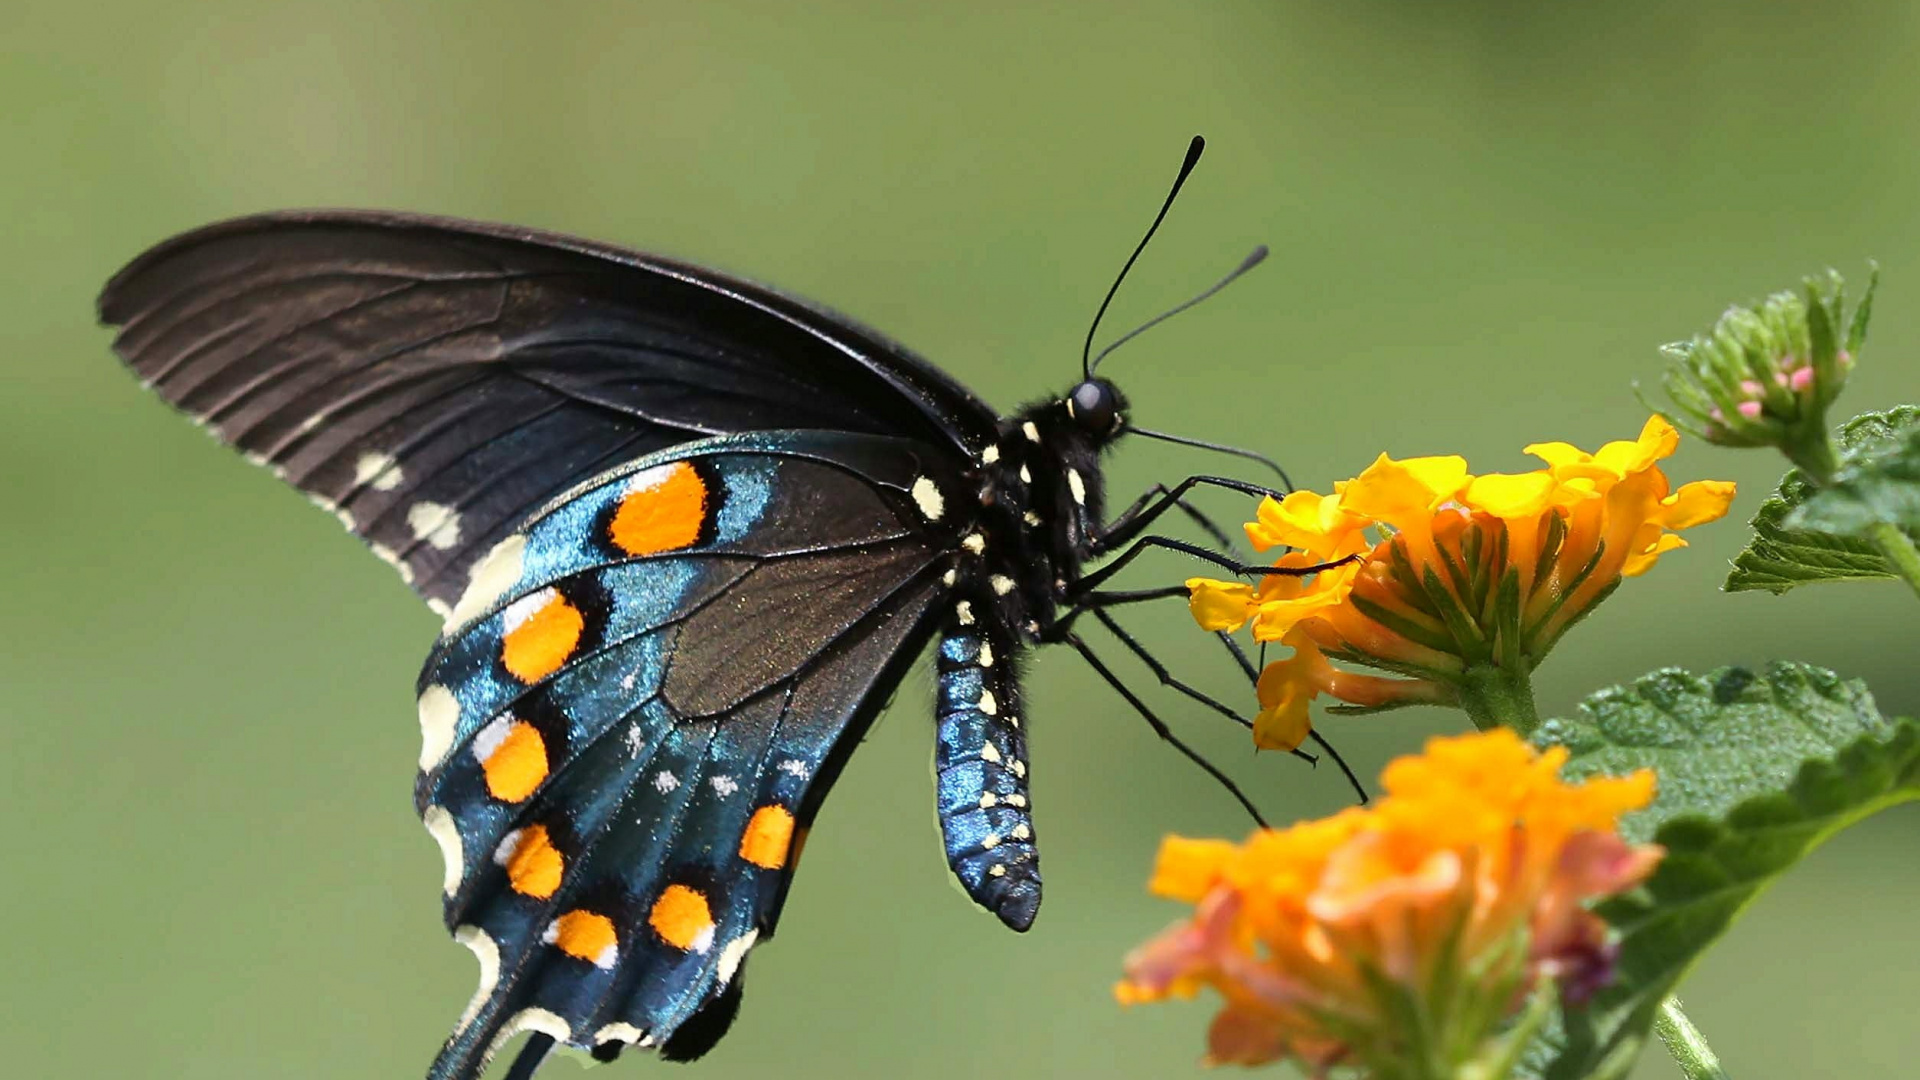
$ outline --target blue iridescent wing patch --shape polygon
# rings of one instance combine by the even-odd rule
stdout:
[[[951,548],[917,510],[911,487],[935,457],[906,439],[805,432],[729,437],[685,445],[592,480],[547,508],[480,562],[420,680],[421,756],[415,802],[446,859],[446,923],[481,961],[481,985],[429,1076],[470,1078],[513,1033],[531,1029],[608,1057],[627,1044],[658,1048],[668,1057],[697,1056],[730,1020],[747,951],[773,931],[799,840],[854,743],[934,628]]]

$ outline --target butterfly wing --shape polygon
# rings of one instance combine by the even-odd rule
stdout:
[[[221,439],[300,488],[370,544],[438,611],[454,602],[473,563],[551,498],[604,468],[692,438],[756,430],[814,428],[899,436],[968,457],[993,438],[994,414],[977,398],[902,347],[851,320],[757,285],[661,258],[535,231],[392,213],[321,211],[263,215],[212,225],[165,242],[137,258],[110,281],[99,300],[102,321],[121,328],[114,348],[149,386]]]
[[[908,439],[795,431],[728,437],[687,444],[594,479],[541,513],[486,556],[420,680],[423,745],[416,803],[446,857],[446,923],[481,958],[482,985],[429,1075],[434,1080],[469,1080],[513,1033],[531,1028],[606,1057],[633,1043],[676,1057],[698,1056],[723,1032],[738,1001],[739,971],[749,949],[772,933],[800,839],[847,755],[934,628],[953,548],[913,495],[926,481],[957,493],[958,479],[937,472],[945,453]]]

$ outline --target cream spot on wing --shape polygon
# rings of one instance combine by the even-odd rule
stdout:
[[[985,539],[982,533],[972,532],[962,539],[962,545],[965,549],[977,555],[983,553],[985,548]]]
[[[463,845],[459,831],[450,813],[438,805],[429,805],[422,816],[423,823],[440,848],[444,863],[443,892],[450,897],[456,890],[462,875],[464,863]]]
[[[989,579],[989,583],[995,593],[1003,596],[1013,591],[1015,583],[1010,577],[1003,575],[994,575]]]
[[[1000,451],[997,445],[990,445],[981,452],[980,458],[983,463],[988,464],[993,464],[999,461],[1000,455]]]
[[[1023,463],[1020,467],[1018,475],[1023,484],[1031,484],[1032,480],[1030,472],[1027,465]]]
[[[1017,808],[1024,808],[1027,804],[1027,800],[1024,795],[1016,794],[1011,794],[1004,797],[1002,801],[1007,805]]]
[[[981,758],[986,761],[992,763],[999,763],[1002,759],[1001,755],[995,745],[991,742],[983,743],[980,753]]]
[[[983,713],[989,716],[997,715],[998,709],[996,699],[990,690],[983,689],[977,703],[977,708]]]
[[[496,942],[481,928],[471,925],[461,925],[453,931],[454,940],[470,949],[474,954],[480,966],[478,988],[454,1029],[457,1036],[467,1028],[493,993],[498,981],[500,965],[500,953]]]
[[[375,451],[368,451],[360,454],[355,467],[355,485],[370,486],[377,491],[392,491],[404,481],[404,475],[396,459],[392,455]]]
[[[571,1039],[571,1028],[564,1019],[547,1009],[534,1007],[521,1010],[506,1021],[489,1045],[484,1058],[489,1061],[519,1033],[530,1030],[546,1034],[563,1044]]]
[[[929,477],[921,476],[914,480],[911,487],[911,493],[922,514],[930,521],[939,521],[944,510],[944,498],[934,482]]]
[[[983,849],[990,850],[997,847],[1002,842],[1002,838],[997,834],[988,834],[982,839],[981,844]]]
[[[505,538],[474,566],[466,589],[447,618],[446,629],[469,622],[488,609],[519,581],[523,570],[523,563],[527,540],[524,535],[516,534]]]
[[[1003,864],[997,863],[990,867],[988,873],[994,877],[1002,877],[1006,875],[1007,871],[1007,867]]]
[[[1036,443],[1041,441],[1039,433],[1035,424],[1029,421],[1022,424],[1022,432],[1029,441]]]
[[[757,929],[751,929],[728,942],[722,949],[717,962],[716,971],[718,983],[723,986],[732,980],[746,954],[756,942],[758,934]]]
[[[1027,770],[1023,761],[1016,760],[1011,763],[1011,769],[1018,778],[1025,778]]]
[[[1023,513],[1023,518],[1028,525],[1037,526],[1042,523],[1042,517],[1036,512],[1030,510]]]
[[[1084,505],[1086,497],[1086,491],[1084,482],[1077,470],[1069,468],[1067,472],[1067,480],[1070,494],[1076,504]]]
[[[450,689],[442,685],[432,685],[424,691],[417,702],[422,743],[418,764],[422,771],[430,770],[443,759],[453,744],[459,712],[458,701]]]
[[[597,1045],[613,1042],[632,1044],[639,1042],[644,1036],[643,1031],[634,1025],[622,1022],[605,1025],[595,1033],[594,1040]]]
[[[409,508],[407,522],[417,540],[423,540],[436,549],[447,550],[458,544],[460,537],[461,515],[451,507],[431,501],[422,501]]]
[[[1015,826],[1011,831],[1011,836],[1018,841],[1025,841],[1031,838],[1031,831],[1029,827],[1023,823]]]
[[[997,796],[991,792],[984,792],[980,797],[978,806],[982,809],[988,809],[997,805],[999,800]]]
[[[942,575],[942,583],[947,586],[953,586],[957,580],[957,568],[950,568]]]
[[[324,413],[316,412],[303,420],[296,430],[296,434],[305,434],[312,431],[325,421],[326,417]]]
[[[353,531],[356,526],[356,520],[347,509],[335,507],[332,512],[336,519],[346,530]]]
[[[955,606],[956,619],[961,626],[973,625],[974,621],[970,601],[959,601]]]
[[[990,642],[983,640],[978,653],[977,664],[983,668],[993,666],[994,658]]]

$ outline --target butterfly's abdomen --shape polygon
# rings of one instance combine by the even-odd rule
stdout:
[[[949,865],[971,897],[1013,929],[1023,931],[1031,925],[1041,901],[1041,881],[1028,795],[1026,740],[1019,709],[1018,682],[1011,655],[1001,655],[967,608],[956,606],[937,652],[938,724],[935,764],[938,810]]]

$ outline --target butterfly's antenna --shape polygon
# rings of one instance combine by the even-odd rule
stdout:
[[[504,1080],[532,1080],[537,1069],[543,1062],[554,1045],[556,1040],[550,1035],[543,1032],[535,1032],[528,1038],[507,1074]]]
[[[1089,377],[1107,355],[1122,345],[1157,325],[1213,296],[1235,280],[1265,260],[1270,250],[1263,244],[1257,247],[1232,271],[1221,280],[1190,299],[1149,320],[1110,344],[1092,359],[1087,371]]]
[[[1121,283],[1165,217],[1182,186],[1196,165],[1203,151],[1205,143],[1203,137],[1196,135],[1191,141],[1181,168],[1162,206],[1146,233],[1122,268],[1102,302],[1090,327],[1083,348],[1083,376],[1091,379],[1091,344],[1103,316]]]
[[[1281,480],[1284,491],[1291,492],[1295,489],[1289,476],[1281,466],[1271,458],[1253,451],[1229,445],[1128,425],[1123,431],[1152,439],[1219,452],[1258,462],[1273,470]]]

